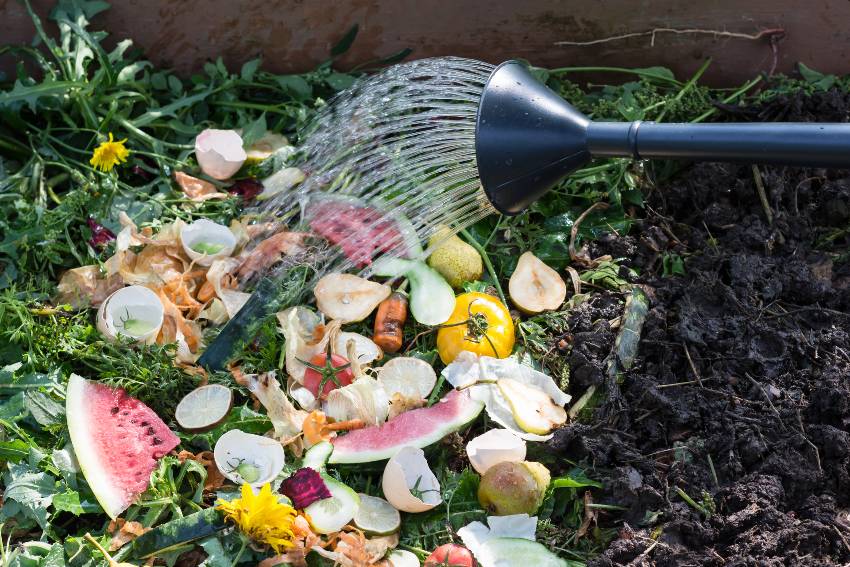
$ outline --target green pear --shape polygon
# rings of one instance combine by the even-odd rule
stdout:
[[[546,392],[539,388],[511,379],[501,379],[496,382],[499,390],[504,398],[508,401],[515,421],[525,432],[541,435],[549,434],[555,427],[565,424],[567,417],[567,413],[563,408],[555,404]]]
[[[490,514],[499,516],[525,513],[532,516],[540,507],[551,478],[548,469],[540,463],[534,462],[510,462],[506,461],[493,466],[482,476],[478,491],[478,499],[483,508]]]
[[[458,288],[465,282],[479,280],[483,273],[483,261],[476,249],[455,235],[446,238],[448,228],[442,228],[431,239],[428,245],[440,244],[429,257],[427,263],[435,270],[441,274],[452,287]]]

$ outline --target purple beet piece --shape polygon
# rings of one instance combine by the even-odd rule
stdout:
[[[112,231],[100,224],[91,217],[87,218],[87,224],[91,231],[92,235],[88,242],[95,249],[102,249],[110,242],[116,239],[116,235]]]
[[[288,497],[292,502],[295,509],[303,509],[316,501],[326,499],[332,496],[329,490],[318,472],[308,466],[300,469],[294,473],[281,484],[280,492]]]

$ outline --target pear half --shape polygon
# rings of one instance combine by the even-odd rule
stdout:
[[[536,387],[511,379],[501,379],[496,382],[500,392],[509,403],[515,421],[525,432],[541,435],[545,435],[566,422],[567,414],[563,408],[555,404],[546,392]]]
[[[548,266],[531,252],[525,252],[520,256],[515,270],[509,279],[509,295],[515,306],[526,314],[534,314],[549,310],[557,310],[563,303],[566,296],[566,284],[557,271]]]

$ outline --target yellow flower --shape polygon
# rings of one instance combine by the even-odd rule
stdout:
[[[277,554],[294,545],[293,524],[298,513],[290,506],[280,503],[276,495],[272,493],[269,482],[262,486],[259,494],[255,495],[250,486],[246,484],[242,484],[241,497],[230,502],[222,500],[217,501],[217,509],[222,511],[227,519],[233,521],[239,528],[241,532],[256,542],[269,545]]]
[[[109,140],[103,142],[95,149],[90,162],[95,168],[105,172],[113,169],[115,165],[126,162],[128,156],[130,152],[124,145],[126,138],[118,141],[113,141],[113,134],[109,132]]]

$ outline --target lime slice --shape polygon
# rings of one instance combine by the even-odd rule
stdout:
[[[370,496],[360,493],[360,505],[354,516],[354,522],[356,527],[369,534],[378,535],[388,535],[396,532],[400,527],[401,520],[399,511],[394,508],[391,504],[382,498]]]
[[[176,407],[175,418],[178,424],[184,429],[194,431],[208,429],[213,427],[225,419],[230,409],[232,401],[232,390],[222,385],[213,384],[200,387],[187,394]]]
[[[387,561],[390,563],[391,567],[420,567],[421,564],[416,555],[409,551],[405,550],[393,550],[387,557]]]
[[[423,360],[411,357],[396,357],[384,364],[379,370],[378,379],[390,400],[396,392],[403,397],[416,399],[427,398],[434,387],[437,379],[436,374],[432,366]]]

